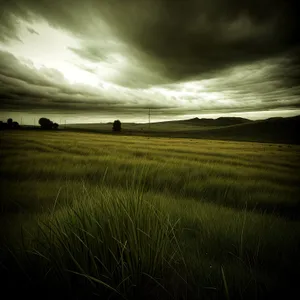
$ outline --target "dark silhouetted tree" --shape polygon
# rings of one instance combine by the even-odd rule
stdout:
[[[13,121],[10,117],[7,121],[8,128],[12,128],[13,126]]]
[[[42,129],[52,129],[53,127],[53,122],[50,120],[46,118],[40,118],[39,121],[39,123]]]
[[[9,129],[8,124],[6,122],[0,121],[0,129],[4,129],[2,130],[6,129]]]
[[[0,121],[0,129],[17,129],[21,128],[18,122],[13,121],[10,117],[7,121],[7,123],[6,123],[2,121]]]
[[[20,127],[19,123],[15,121],[15,122],[12,123],[12,128],[15,129],[19,129]]]
[[[113,124],[113,129],[112,127],[113,131],[115,131],[120,132],[121,130],[121,122],[119,120],[115,120]]]
[[[57,123],[53,123],[53,129],[58,129],[59,125]]]

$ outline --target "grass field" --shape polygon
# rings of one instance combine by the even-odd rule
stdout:
[[[300,139],[298,133],[300,129],[300,115],[295,117],[275,118],[253,121],[245,119],[235,118],[203,119],[196,118],[187,120],[161,122],[148,124],[122,123],[122,134],[128,135],[143,136],[169,137],[178,138],[209,139],[214,140],[237,141],[246,141],[266,143],[279,143],[300,145]],[[93,124],[69,124],[65,127],[63,123],[60,128],[72,131],[102,133],[111,133],[112,129],[112,124],[91,123]]]
[[[300,150],[300,146],[245,142],[150,137],[67,132],[8,131],[0,133],[0,156],[1,196],[0,213],[2,294],[8,291],[11,297],[16,293],[47,299],[56,297],[68,299],[271,299],[275,297],[290,299],[292,294],[299,293],[300,263],[299,259],[300,243]]]

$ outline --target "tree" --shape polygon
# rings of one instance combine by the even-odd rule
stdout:
[[[113,124],[113,129],[112,127],[113,131],[115,131],[120,132],[121,130],[121,122],[119,120],[115,120]]]
[[[13,126],[13,122],[12,118],[9,118],[7,121],[8,128],[12,128]]]
[[[20,127],[19,123],[15,121],[12,123],[12,128],[15,129],[19,129]]]
[[[53,122],[50,120],[46,118],[40,118],[39,121],[39,123],[42,129],[52,129],[53,127]]]
[[[53,129],[58,129],[59,125],[56,123],[53,124]]]

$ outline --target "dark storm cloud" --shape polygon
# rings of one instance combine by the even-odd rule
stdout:
[[[211,80],[211,91],[216,90],[216,87],[223,92],[228,91],[232,93],[236,92],[242,94],[247,92],[250,94],[277,93],[282,93],[282,97],[285,93],[295,94],[299,88],[300,69],[296,61],[295,57],[287,57],[272,59],[267,59],[254,64],[241,67],[236,67],[230,68],[219,73],[216,77]]]
[[[233,65],[251,62],[264,58],[281,54],[299,45],[298,22],[294,1],[278,0],[247,0],[243,1],[235,0],[207,0],[203,1],[191,0],[117,0],[105,1],[87,0],[83,2],[78,0],[69,1],[23,0],[17,2],[8,0],[4,2],[5,15],[2,22],[7,30],[2,32],[5,38],[17,35],[14,23],[11,19],[14,15],[28,19],[32,15],[41,16],[54,26],[67,30],[78,36],[102,39],[106,37],[107,32],[130,44],[133,48],[149,55],[164,64],[167,75],[175,80],[199,75]],[[88,49],[85,53],[91,60],[98,59],[99,49]]]
[[[27,8],[24,8],[15,1],[7,0],[9,1],[4,0],[0,2],[1,11],[0,9],[0,42],[8,42],[12,39],[16,40],[21,41],[18,35],[18,18],[22,18],[22,19],[30,22],[32,20],[32,16]]]
[[[114,109],[124,108],[133,109],[134,104],[143,108],[145,104],[140,99],[139,89],[169,83],[169,89],[179,89],[176,84],[184,81],[209,79],[212,81],[204,88],[207,93],[220,92],[236,102],[232,104],[214,101],[203,102],[200,95],[184,96],[188,100],[200,102],[194,109],[205,111],[240,111],[290,107],[298,107],[299,97],[299,31],[296,1],[276,0],[202,0],[112,0],[108,1],[90,0],[81,1],[77,0],[21,0],[17,1],[7,0],[0,4],[3,11],[0,24],[0,41],[7,43],[13,39],[19,40],[17,19],[23,19],[30,23],[40,19],[47,21],[51,26],[70,33],[78,38],[80,46],[69,48],[73,53],[89,62],[109,64],[115,71],[114,77],[107,80],[123,86],[134,88],[134,92],[128,92],[117,99],[110,95],[100,96],[91,88],[84,86],[70,87],[58,71],[46,69],[37,72],[21,64],[14,58],[4,53],[0,58],[0,66],[2,99],[1,106],[8,105],[6,99],[11,99],[15,106],[19,102],[51,108],[58,105],[65,109],[74,106],[91,110],[110,101],[115,105]],[[192,108],[176,106],[171,97],[154,99],[157,95],[152,95],[155,109],[161,108],[157,101],[162,101],[162,106],[166,108],[170,105],[169,113],[186,112]],[[243,69],[238,69],[240,76],[235,76],[235,67],[245,67],[262,63],[263,72],[258,66],[244,76]],[[119,64],[113,53],[122,53],[129,62],[124,66]],[[82,69],[97,75],[97,67],[82,65]],[[95,103],[91,97],[98,97],[100,102]],[[75,99],[78,105],[66,103]],[[37,97],[43,97],[44,101],[36,102]],[[172,101],[167,106],[166,101]]]
[[[176,1],[142,1],[112,1],[105,16],[107,20],[114,18],[112,24],[118,34],[141,50],[150,54],[157,59],[164,62],[169,76],[175,79],[182,79],[192,76],[197,76],[233,65],[246,63],[281,54],[299,44],[299,39],[296,13],[291,1],[280,0],[240,1],[234,0],[226,1],[220,0],[198,1],[194,0]]]

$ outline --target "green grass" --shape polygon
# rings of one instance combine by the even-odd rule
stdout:
[[[86,133],[25,131],[21,132],[1,132],[0,151],[1,201],[0,205],[1,263],[3,294],[6,287],[12,296],[14,291],[45,298],[61,297],[79,299],[264,299],[278,296],[287,298],[298,290],[300,237],[299,215],[300,175],[300,146],[200,140],[119,136]]]

